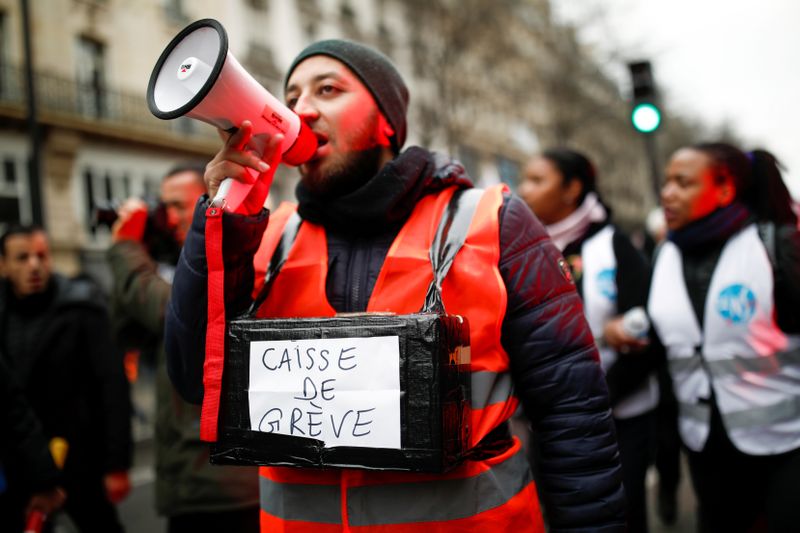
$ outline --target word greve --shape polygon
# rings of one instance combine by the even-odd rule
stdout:
[[[349,446],[384,448],[400,448],[399,340],[397,336],[385,336],[250,342],[250,383],[248,394],[252,430],[322,440],[326,447]]]

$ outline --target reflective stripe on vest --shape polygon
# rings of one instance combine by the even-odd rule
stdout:
[[[772,266],[754,225],[750,225],[729,239],[723,249],[712,276],[704,309],[704,331],[700,330],[683,278],[681,252],[672,242],[666,242],[660,251],[654,270],[648,307],[653,324],[667,351],[675,392],[680,408],[679,426],[683,440],[694,451],[702,450],[708,435],[712,392],[729,437],[739,450],[754,455],[765,455],[781,453],[800,447],[800,337],[785,335],[775,324]]]
[[[793,350],[756,357],[740,357],[736,356],[725,359],[720,359],[712,361],[706,361],[704,365],[708,372],[715,377],[721,377],[729,375],[738,375],[744,373],[775,374],[788,365],[800,365],[800,347]],[[688,358],[669,360],[670,371],[677,373],[690,371],[703,365],[701,354],[696,354]]]
[[[502,506],[532,484],[532,477],[523,451],[517,445],[505,460],[473,476],[462,478],[426,479],[376,485],[359,485],[346,487],[346,504],[348,525],[356,527],[429,522],[440,522],[464,519]],[[304,483],[280,482],[261,475],[260,479],[261,509],[276,518],[322,524],[342,524],[342,486]]]
[[[580,279],[585,314],[595,339],[603,338],[605,324],[618,313],[617,261],[613,245],[614,227],[609,224],[592,236],[584,241],[581,247],[581,256],[582,274]],[[658,403],[659,395],[658,385],[655,375],[651,374],[641,385],[613,406],[613,416],[618,419],[626,419],[641,415],[654,409]],[[614,349],[608,346],[599,346],[602,367],[605,372],[616,362],[618,355]]]
[[[482,409],[492,405],[508,402],[513,395],[514,389],[512,377],[509,372],[498,373],[492,372],[473,372],[471,375],[471,407],[474,409]]]
[[[274,527],[281,518],[309,524],[308,531],[316,531],[312,525],[347,523],[347,528],[379,523],[392,531],[392,524],[404,524],[405,532],[413,523],[460,519],[459,527],[466,531],[481,531],[492,526],[486,521],[492,505],[500,515],[491,518],[521,531],[543,531],[538,502],[525,458],[516,440],[514,446],[499,456],[479,461],[468,461],[448,473],[440,475],[341,469],[318,470],[271,467],[261,468],[263,508],[262,522]],[[447,313],[466,316],[470,321],[472,386],[470,446],[474,446],[487,434],[510,418],[520,403],[514,395],[508,356],[501,347],[500,338],[507,298],[499,267],[499,212],[506,187],[498,186],[485,191],[481,196],[464,243],[441,287]],[[455,190],[451,188],[422,197],[390,246],[367,306],[367,312],[419,313],[433,275],[429,252],[440,219]],[[328,262],[325,229],[307,221],[302,224],[282,269],[275,277],[270,293],[257,312],[259,317],[322,317],[336,314],[325,297]],[[262,273],[284,227],[270,219],[262,249],[270,251],[259,256]]]
[[[725,416],[725,426],[728,430],[756,428],[787,422],[796,421],[800,416],[800,397],[792,397],[766,406],[728,412]],[[710,416],[710,407],[702,404],[689,404],[680,402],[679,407],[681,415],[693,418],[698,422],[708,423]]]
[[[261,509],[271,515],[284,520],[301,520],[307,522],[334,524],[342,524],[341,503],[341,489],[340,485],[294,484],[274,481],[264,476],[260,476],[260,493]]]

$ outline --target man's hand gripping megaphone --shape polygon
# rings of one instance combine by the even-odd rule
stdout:
[[[250,215],[259,213],[266,201],[275,172],[281,161],[281,146],[285,136],[281,134],[262,133],[254,136],[252,123],[246,119],[234,133],[218,129],[225,143],[223,147],[207,165],[204,177],[213,204],[220,206],[231,212]]]

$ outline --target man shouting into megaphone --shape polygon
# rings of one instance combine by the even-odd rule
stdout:
[[[261,531],[349,531],[351,527],[397,531],[544,531],[542,513],[528,463],[519,441],[510,435],[507,421],[521,404],[533,425],[538,457],[538,487],[551,529],[625,530],[624,507],[617,448],[603,375],[578,296],[561,256],[527,206],[503,185],[482,190],[464,241],[440,290],[448,312],[469,319],[471,338],[468,459],[445,474],[361,470],[270,467],[261,468]],[[301,222],[281,270],[272,278],[269,294],[258,307],[259,317],[328,317],[351,312],[413,313],[421,309],[432,274],[428,253],[437,227],[454,193],[474,186],[459,162],[416,146],[405,148],[408,89],[396,68],[383,54],[360,44],[339,40],[315,42],[300,53],[289,68],[285,82],[285,102],[316,135],[318,146],[310,159],[299,167],[301,179],[296,191],[298,206],[285,206],[270,214],[263,207],[271,180],[280,159],[281,135],[270,136],[261,158],[244,148],[252,131],[248,121],[229,137],[205,171],[205,179],[211,198],[225,177],[250,182],[249,172],[257,171],[259,186],[252,188],[240,213],[223,213],[224,297],[227,315],[233,317],[251,304],[254,284],[261,285],[276,244],[295,210]],[[201,403],[210,390],[202,383],[206,318],[207,272],[205,227],[208,196],[200,200],[176,273],[167,319],[166,339],[171,377],[179,391],[190,401]]]

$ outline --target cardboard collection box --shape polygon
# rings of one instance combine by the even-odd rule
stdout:
[[[468,322],[463,317],[422,313],[410,315],[355,314],[332,318],[256,319],[233,320],[228,324],[217,442],[211,445],[211,462],[217,464],[296,466],[301,467],[338,467],[442,473],[459,464],[468,450],[469,437],[470,359]]]

